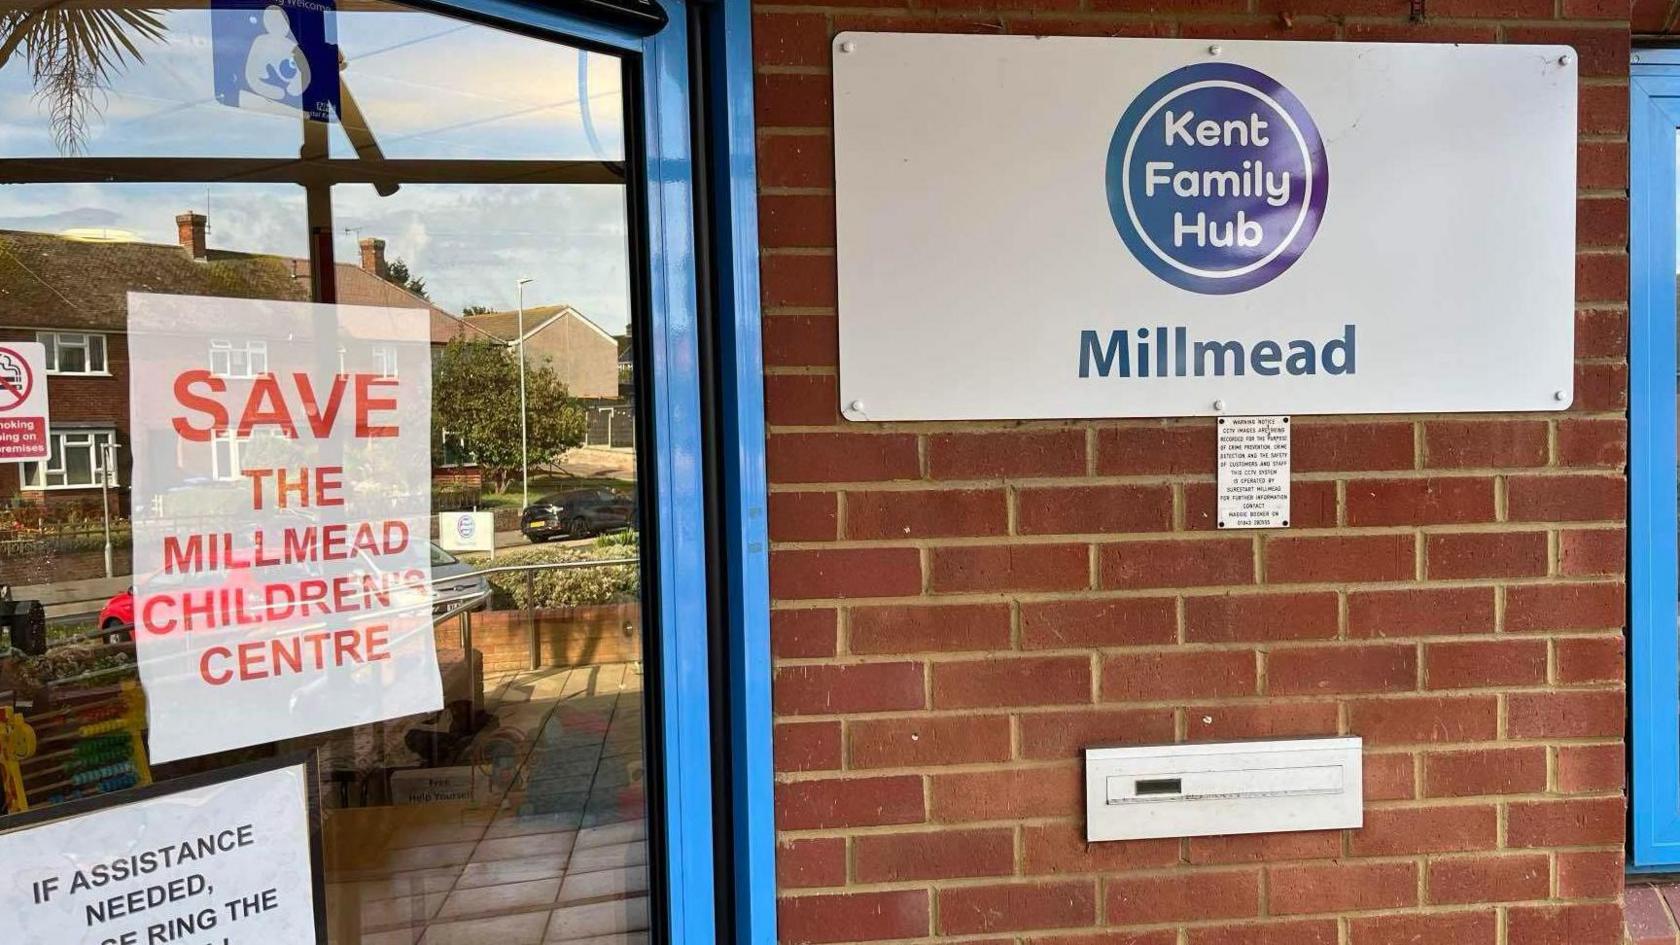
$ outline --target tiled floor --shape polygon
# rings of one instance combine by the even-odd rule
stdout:
[[[640,945],[648,939],[646,803],[642,789],[642,694],[639,667],[626,663],[514,673],[486,680],[486,709],[497,719],[474,739],[471,755],[492,787],[474,803],[458,801],[334,811],[328,822],[329,927],[332,945]]]
[[[1625,925],[1627,941],[1631,945],[1680,945],[1680,925],[1675,920],[1680,914],[1680,883],[1636,884],[1630,882],[1626,889],[1625,906]]]

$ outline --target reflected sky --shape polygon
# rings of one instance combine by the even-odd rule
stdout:
[[[623,136],[620,62],[616,59],[431,14],[390,8],[336,14],[337,37],[345,63],[341,77],[386,157],[409,159],[622,159]],[[339,261],[356,262],[358,237],[385,238],[387,259],[404,259],[438,304],[454,312],[469,304],[512,309],[517,279],[529,277],[526,305],[571,303],[611,332],[623,331],[628,318],[624,189],[610,186],[410,185],[385,198],[366,186],[341,186],[334,191],[335,252]],[[302,133],[299,119],[225,106],[214,98],[209,10],[175,9],[157,12],[167,31],[163,41],[136,40],[143,62],[129,62],[97,101],[81,152],[89,156],[204,156],[275,157],[297,155]],[[174,243],[176,214],[192,209],[209,215],[211,248],[306,256],[303,191],[290,185],[210,185],[89,184],[0,186],[0,228],[58,232],[74,228],[109,228],[148,242]],[[56,156],[46,102],[35,94],[29,66],[20,56],[0,72],[0,157]],[[333,157],[354,156],[348,137],[337,123],[328,132]]]

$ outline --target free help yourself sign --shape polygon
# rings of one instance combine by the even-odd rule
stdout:
[[[153,761],[161,762],[442,708],[441,690],[431,620],[430,550],[430,358],[428,313],[424,310],[133,294],[128,297],[132,379],[135,636],[138,666],[147,694]]]
[[[1564,409],[1572,399],[1576,189],[1576,56],[1567,46],[1380,44],[842,33],[833,51],[841,410],[853,421],[1528,410]]]

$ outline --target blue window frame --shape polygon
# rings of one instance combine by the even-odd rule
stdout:
[[[662,0],[669,22],[652,36],[512,0],[442,0],[444,9],[552,35],[570,44],[622,53],[638,78],[640,125],[628,152],[642,202],[632,201],[632,227],[644,227],[649,335],[647,362],[655,548],[659,671],[653,701],[659,782],[649,800],[656,809],[664,939],[676,944],[715,941],[722,931],[735,942],[774,945],[775,907],[768,613],[767,540],[749,0],[727,0],[688,7],[679,0]],[[708,521],[708,479],[717,502]],[[708,327],[714,340],[709,352],[701,339]]]
[[[1630,554],[1631,620],[1630,661],[1633,755],[1631,868],[1648,870],[1671,869],[1680,864],[1680,634],[1677,630],[1676,525],[1676,143],[1680,122],[1680,50],[1642,50],[1633,57],[1630,86],[1630,235],[1632,275],[1629,344],[1630,374]]]

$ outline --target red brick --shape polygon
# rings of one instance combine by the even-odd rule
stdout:
[[[1348,594],[1348,627],[1350,636],[1358,638],[1396,638],[1479,633],[1491,633],[1495,628],[1496,589],[1490,587],[1431,587],[1411,589],[1359,591]]]
[[[915,436],[906,434],[790,433],[770,435],[767,445],[767,467],[770,481],[775,483],[826,482],[914,479],[919,477],[919,460]]]
[[[1007,820],[1037,817],[1072,816],[1083,813],[1084,787],[1082,767],[1073,765],[1018,767],[994,771],[933,774],[930,787],[930,812],[934,820],[949,822],[980,820]]]
[[[1626,480],[1619,476],[1580,475],[1576,476],[1527,476],[1510,478],[1507,483],[1508,516],[1514,521],[1542,521],[1546,522],[1596,520],[1617,521],[1626,519],[1627,505]]]
[[[1626,765],[1623,745],[1618,743],[1595,745],[1562,745],[1557,748],[1557,791],[1564,793],[1583,793],[1621,790],[1626,779]]]
[[[1073,647],[1108,647],[1168,644],[1175,642],[1177,630],[1176,604],[1172,598],[1124,598],[1038,602],[1023,602],[1020,606],[1021,644],[1024,649],[1055,649]]]
[[[1179,651],[1113,655],[1104,659],[1101,672],[1101,698],[1106,701],[1156,701],[1255,695],[1257,683],[1255,655],[1248,651]]]
[[[1411,580],[1415,575],[1415,544],[1412,536],[1401,534],[1268,539],[1264,546],[1266,581],[1278,583]]]
[[[770,570],[771,597],[780,600],[908,596],[920,593],[922,587],[921,556],[916,548],[844,548],[840,549],[774,550],[771,555]]]
[[[841,723],[837,721],[795,723],[779,722],[775,725],[773,741],[775,767],[778,772],[795,772],[838,769],[842,762],[841,739]]]
[[[1621,418],[1572,418],[1558,421],[1558,451],[1560,464],[1573,467],[1600,467],[1619,468],[1626,465],[1628,445],[1626,420]]]
[[[775,785],[778,829],[797,830],[916,823],[925,820],[922,779],[914,776],[887,776],[789,782]]]
[[[1628,320],[1626,311],[1614,309],[1585,309],[1577,312],[1575,322],[1575,354],[1578,359],[1607,358],[1620,358],[1626,355],[1628,348]]]
[[[1337,926],[1335,920],[1320,920],[1280,921],[1199,927],[1188,929],[1188,945],[1337,945]]]
[[[1483,532],[1432,534],[1425,536],[1426,572],[1430,579],[1539,576],[1546,573],[1548,566],[1548,541],[1545,532]]]
[[[786,194],[773,194],[761,193],[758,200],[760,237],[765,246],[799,248],[833,247],[835,243],[834,198],[828,195]]]
[[[927,935],[930,929],[928,892],[922,890],[809,895],[794,897],[783,897],[778,900],[777,929],[779,940],[786,945],[916,938]]]
[[[848,648],[854,654],[880,654],[1002,649],[1009,649],[1011,636],[1010,608],[1006,603],[940,606],[906,605],[852,608],[849,619]]]
[[[830,54],[826,18],[820,14],[765,13],[761,10],[755,12],[752,18],[753,61],[756,66],[813,66],[827,64]]]
[[[1089,547],[1081,544],[1057,544],[1035,545],[1013,543],[1004,545],[941,547],[933,550],[930,572],[930,587],[934,592],[993,591],[1009,590],[1036,591],[1085,589],[1090,585]]]
[[[916,538],[1003,535],[1008,529],[1007,498],[1001,489],[937,490],[858,492],[846,492],[846,534],[852,539],[907,539]]]
[[[778,492],[769,494],[769,534],[773,541],[828,541],[837,538],[837,503],[835,494],[826,492],[807,492],[799,493]]]
[[[1535,739],[1609,737],[1622,735],[1625,722],[1625,694],[1619,690],[1599,691],[1569,691],[1530,693],[1514,693],[1507,697],[1507,736],[1516,739]]]
[[[1415,799],[1417,795],[1415,755],[1396,751],[1395,753],[1365,754],[1363,769],[1363,794],[1366,801]]]
[[[1269,868],[1268,904],[1272,915],[1284,915],[1401,908],[1417,905],[1417,866],[1413,863],[1364,864],[1344,862],[1319,865],[1277,866]]]
[[[1096,894],[1094,880],[1058,882],[1023,882],[938,889],[939,926],[942,934],[951,935],[1087,926],[1096,921]]]
[[[1203,420],[1189,423],[1144,427],[1100,428],[1097,437],[1097,474],[1107,476],[1150,475],[1191,475],[1206,474],[1212,470],[1215,457],[1216,439],[1214,425]]]
[[[1063,934],[1034,934],[1019,940],[1027,945],[1177,945],[1177,931],[1159,929],[1150,931],[1136,931],[1112,930]],[[963,945],[1015,945],[1016,939],[967,941]]]
[[[1349,734],[1364,736],[1367,746],[1492,740],[1495,736],[1497,724],[1497,701],[1492,695],[1460,697],[1429,696],[1356,701],[1350,706]]]
[[[1064,823],[1033,824],[1022,827],[1024,872],[1030,875],[1101,872],[1106,873],[1164,868],[1179,863],[1179,841],[1175,839],[1159,839],[1087,843],[1082,823]]]
[[[814,133],[768,134],[759,136],[757,151],[758,182],[762,188],[783,188],[832,189],[834,185],[833,145],[829,135]]]
[[[939,709],[969,708],[987,706],[1014,706],[1088,703],[1092,701],[1091,662],[1088,656],[1081,655],[1033,657],[1019,656],[935,663],[932,667],[932,705]]]
[[[1360,422],[1297,423],[1292,428],[1292,465],[1294,472],[1351,471],[1410,469],[1414,467],[1414,437],[1412,424],[1403,422]]]
[[[1106,920],[1118,924],[1144,924],[1256,917],[1260,914],[1260,873],[1253,869],[1180,871],[1159,875],[1110,877],[1105,881]]]
[[[1137,533],[1171,530],[1173,502],[1170,488],[1165,486],[1104,485],[1077,487],[1024,488],[1017,493],[1017,528],[1021,534]]]
[[[1578,412],[1609,411],[1626,410],[1628,402],[1628,365],[1624,363],[1577,363],[1575,371],[1575,398],[1571,409]]]
[[[1233,864],[1335,858],[1341,854],[1341,831],[1323,830],[1226,836],[1194,837],[1188,841],[1188,861],[1193,864]]]
[[[1556,642],[1557,682],[1563,685],[1577,685],[1593,683],[1622,682],[1625,678],[1626,662],[1622,636],[1618,634],[1595,637],[1562,639]]]
[[[1583,134],[1608,133],[1625,133],[1628,126],[1630,102],[1628,87],[1622,84],[1609,85],[1587,85],[1579,87],[1578,100],[1578,131]]]
[[[1021,754],[1023,758],[1049,760],[1078,757],[1082,748],[1095,744],[1172,742],[1174,738],[1174,720],[1171,708],[1155,709],[1096,709],[1023,714],[1019,716]]]
[[[1491,804],[1481,805],[1425,806],[1366,810],[1364,827],[1350,834],[1351,850],[1355,856],[1390,856],[1474,851],[1492,848],[1497,842],[1498,819],[1496,808]]]
[[[1417,689],[1417,649],[1410,645],[1364,644],[1339,644],[1293,647],[1271,651],[1267,659],[1267,690],[1269,694],[1300,695],[1400,691]]]
[[[1035,432],[973,433],[932,434],[927,441],[930,475],[937,479],[984,479],[1018,477],[1083,476],[1086,471],[1085,432],[1080,429]]]
[[[1186,708],[1189,736],[1191,741],[1255,738],[1278,738],[1338,734],[1338,711],[1334,702],[1291,702],[1268,698],[1264,704],[1252,705],[1247,704],[1190,706]]]
[[[835,256],[825,253],[793,252],[761,254],[761,275],[765,291],[764,304],[770,307],[805,308],[835,308],[837,296],[837,276]],[[766,320],[766,349],[770,349],[770,322],[806,323],[801,332],[819,333],[825,337],[820,345],[810,345],[831,353],[837,350],[837,323],[832,315],[798,317],[785,315],[777,315]],[[837,358],[831,356],[806,363],[832,366],[837,364]]]
[[[830,426],[839,424],[842,419],[838,411],[838,380],[834,375],[820,374],[773,374],[764,377],[766,421],[779,427],[790,426]]]
[[[1551,19],[1554,11],[1553,5],[1547,0],[1433,0],[1434,6],[1428,7],[1432,16],[1455,17],[1473,17],[1489,19]]]
[[[1629,279],[1628,257],[1625,252],[1614,251],[1602,252],[1578,253],[1576,257],[1576,296],[1578,302],[1611,302],[1628,297]],[[1579,395],[1575,406],[1581,407]],[[1596,402],[1588,402],[1596,406]]]
[[[1099,570],[1101,586],[1107,588],[1189,587],[1194,586],[1249,584],[1254,582],[1253,544],[1247,539],[1183,540],[1119,542],[1099,546]]]
[[[1425,644],[1426,689],[1458,689],[1542,685],[1546,679],[1548,654],[1545,641],[1504,639]]]
[[[1337,523],[1337,484],[1333,481],[1297,481],[1292,484],[1290,496],[1289,526],[1297,528],[1315,528],[1334,527]],[[1215,484],[1210,482],[1193,482],[1184,484],[1184,529],[1190,531],[1217,531],[1217,493]]]
[[[846,842],[840,838],[815,838],[781,842],[777,844],[776,865],[777,888],[788,889],[844,885],[846,881]]]
[[[1622,76],[1627,75],[1630,52],[1630,32],[1625,26],[1602,28],[1587,28],[1583,26],[1570,25],[1566,26],[1507,26],[1505,30],[1506,42],[1524,44],[1560,44],[1572,46],[1578,55],[1579,74],[1583,77]]]
[[[854,859],[857,882],[868,883],[1006,875],[1014,870],[1014,832],[1007,828],[963,831],[945,830],[860,836],[854,840]]]
[[[1581,141],[1578,146],[1577,185],[1583,189],[1621,190],[1626,188],[1628,181],[1628,147],[1625,141]],[[1621,0],[1612,0],[1618,4]]]
[[[1351,526],[1458,524],[1494,521],[1495,516],[1494,485],[1492,478],[1472,477],[1434,477],[1422,479],[1355,480],[1347,483],[1346,502],[1347,523]]]
[[[757,122],[761,130],[773,127],[809,127],[828,126],[832,117],[831,95],[832,79],[826,74],[759,74],[755,80],[755,106]]]
[[[777,716],[895,711],[925,708],[923,665],[914,661],[839,665],[796,665],[779,667],[775,674],[773,690],[774,709]]]
[[[1627,533],[1622,527],[1593,529],[1565,530],[1560,533],[1560,574],[1570,576],[1622,575],[1626,568]]]
[[[1502,420],[1433,420],[1424,423],[1425,465],[1432,468],[1501,468],[1544,466],[1549,459],[1547,422],[1541,420]]]
[[[1564,0],[1562,8],[1562,16],[1569,19],[1603,19],[1622,20],[1627,18],[1631,4],[1625,0]]]
[[[1533,793],[1544,792],[1547,782],[1547,750],[1542,746],[1427,753],[1424,757],[1424,789],[1427,796],[1446,797]]]
[[[1547,847],[1621,844],[1625,840],[1626,824],[1626,808],[1621,796],[1512,803],[1507,814],[1506,843],[1512,847]]]
[[[1625,248],[1628,243],[1629,211],[1627,198],[1622,196],[1595,196],[1580,198],[1577,203],[1577,242],[1579,246],[1601,248]]]
[[[1550,860],[1545,854],[1518,854],[1513,855],[1452,857],[1431,860],[1428,867],[1428,899],[1431,904],[1458,904],[1548,899],[1550,890]]]
[[[789,367],[832,366],[837,364],[837,320],[832,316],[777,314],[763,318],[764,360],[767,367]],[[781,292],[777,282],[778,298],[804,298],[791,292]],[[774,258],[821,259],[832,265],[828,257],[772,257]]]
[[[1292,18],[1279,17],[1275,19],[1221,19],[1205,21],[1181,20],[1180,36],[1187,38],[1210,38],[1295,41],[1327,41],[1335,38],[1335,27],[1328,23],[1295,22]]]
[[[1615,902],[1582,904],[1521,906],[1509,908],[1507,915],[1507,942],[1517,945],[1620,945],[1622,912]]]
[[[1617,851],[1595,851],[1561,852],[1557,854],[1559,899],[1613,898],[1622,892],[1625,875],[1624,853]]]
[[[848,766],[854,769],[893,767],[914,767],[1007,761],[1011,754],[1011,725],[1008,717],[1001,715],[964,715],[960,717],[931,717],[852,720],[848,725],[846,734]]]
[[[1625,586],[1619,583],[1571,583],[1511,586],[1507,589],[1505,626],[1508,631],[1576,630],[1619,629],[1624,625],[1626,613]]]
[[[1333,592],[1310,592],[1306,593],[1221,595],[1187,598],[1185,602],[1185,640],[1190,643],[1211,643],[1284,640],[1322,640],[1336,638],[1339,626],[1339,597]]]
[[[1344,36],[1348,41],[1367,42],[1410,42],[1467,44],[1496,42],[1496,28],[1490,25],[1447,24],[1425,22],[1350,22],[1344,25]]]
[[[833,656],[836,651],[836,611],[825,609],[775,610],[771,611],[771,641],[772,655],[777,658],[820,658]]]
[[[1466,945],[1494,945],[1497,935],[1497,916],[1491,909],[1472,911],[1420,914],[1401,914],[1352,918],[1349,924],[1350,932],[1349,945]]]

